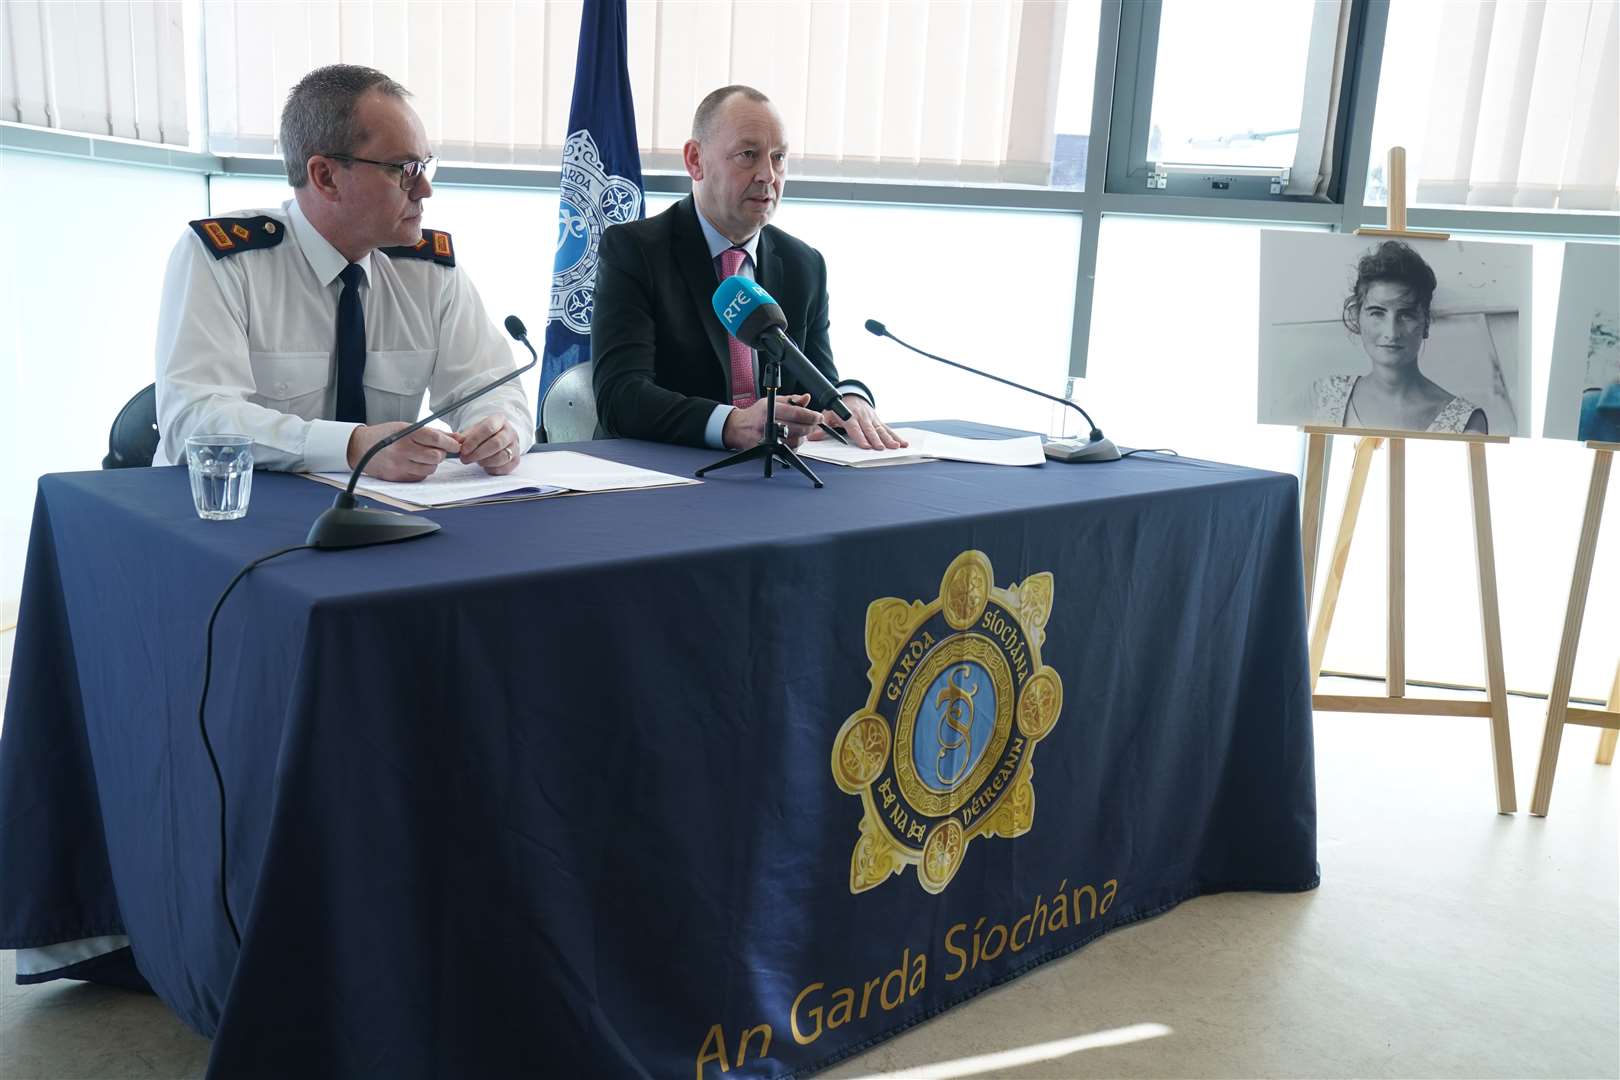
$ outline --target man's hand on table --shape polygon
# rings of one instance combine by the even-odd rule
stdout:
[[[740,450],[756,446],[764,437],[767,399],[762,397],[750,406],[732,410],[726,417],[722,431],[722,441],[727,449]],[[776,399],[776,421],[787,430],[783,441],[790,447],[797,447],[822,419],[820,412],[805,407],[811,399],[808,394],[778,395]]]
[[[502,417],[492,415],[484,417],[456,436],[460,441],[460,460],[467,464],[479,464],[489,475],[507,475],[516,469],[521,459],[519,437],[511,422]]]
[[[381,451],[366,464],[365,473],[383,480],[410,482],[420,481],[431,475],[447,456],[462,451],[462,443],[453,435],[430,426],[422,428]],[[402,421],[357,426],[352,430],[347,450],[347,459],[351,470],[372,446],[409,425]]]
[[[898,449],[909,445],[879,419],[875,411],[865,398],[855,394],[845,394],[842,399],[852,415],[848,421],[840,419],[834,411],[828,410],[820,417],[819,421],[843,430],[851,445],[866,449]],[[813,429],[808,436],[813,441],[829,437],[819,429]]]

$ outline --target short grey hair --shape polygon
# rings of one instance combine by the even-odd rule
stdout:
[[[307,162],[311,156],[322,154],[349,154],[370,135],[355,120],[355,107],[360,98],[372,89],[402,100],[411,96],[406,88],[381,71],[366,66],[335,64],[313,70],[303,77],[290,91],[281,116],[279,137],[288,180],[292,188],[301,188],[308,183]]]
[[[770,98],[762,92],[752,87],[739,84],[733,84],[715,90],[705,96],[694,113],[691,138],[700,142],[709,134],[716,115],[728,99],[739,94],[751,101],[762,104],[771,104]]]

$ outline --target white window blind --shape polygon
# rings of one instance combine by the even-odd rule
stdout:
[[[111,136],[181,147],[188,146],[186,59],[181,0],[6,0],[0,4],[0,120],[97,136]]]
[[[795,175],[1046,184],[1049,180],[1066,2],[1048,0],[629,0],[627,32],[631,82],[644,168],[678,170],[694,107],[707,91],[733,82],[754,85],[776,100],[788,127]],[[274,154],[281,103],[292,83],[315,66],[338,61],[376,66],[409,87],[436,151],[446,160],[492,164],[555,164],[566,134],[582,5],[576,0],[316,0],[309,2],[206,0],[204,8],[210,151]]]
[[[1620,210],[1620,5],[1611,0],[1448,0],[1440,17],[1433,92],[1416,191],[1416,202],[1605,211]]]

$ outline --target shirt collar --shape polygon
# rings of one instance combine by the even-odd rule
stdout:
[[[294,198],[283,204],[283,208],[287,213],[293,233],[301,250],[320,284],[325,287],[335,281],[348,264],[348,260],[326,240],[304,214]],[[371,253],[369,252],[356,263],[361,267],[366,281],[369,282]]]
[[[694,201],[694,206],[710,253],[711,261],[718,258],[725,251],[733,247],[740,247],[745,251],[751,264],[758,268],[757,251],[760,235],[758,231],[744,244],[736,245],[712,226]]]

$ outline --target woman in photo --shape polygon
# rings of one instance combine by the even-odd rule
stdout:
[[[1359,337],[1372,369],[1363,375],[1333,375],[1313,383],[1315,423],[1328,425],[1389,430],[1488,434],[1488,425],[1484,409],[1436,384],[1419,370],[1419,359],[1430,328],[1432,299],[1438,283],[1433,270],[1408,244],[1388,239],[1357,260],[1355,285],[1344,303],[1341,317],[1346,328]]]

